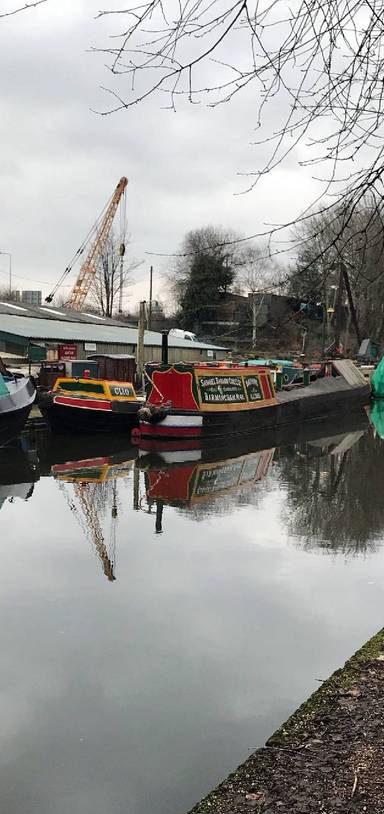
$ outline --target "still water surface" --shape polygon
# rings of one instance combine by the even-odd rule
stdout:
[[[230,450],[178,464],[143,454],[114,438],[60,443],[46,435],[33,440],[28,451],[0,452],[0,506],[1,556],[0,587],[1,648],[0,691],[0,768],[1,810],[10,814],[183,814],[268,736],[337,667],[383,624],[384,588],[384,443],[363,425],[334,435],[328,427],[321,437],[280,448]]]

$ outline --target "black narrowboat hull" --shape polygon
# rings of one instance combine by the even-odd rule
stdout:
[[[56,434],[75,433],[125,433],[130,432],[132,428],[138,426],[137,413],[140,403],[124,404],[124,410],[120,409],[101,410],[81,408],[52,403],[39,406],[51,430]]]
[[[144,438],[156,438],[161,440],[192,439],[210,440],[226,438],[228,442],[233,438],[263,430],[272,430],[289,425],[337,416],[350,416],[353,412],[361,410],[370,400],[370,384],[355,387],[335,378],[322,378],[307,388],[278,394],[278,403],[254,409],[244,410],[220,410],[216,412],[209,412],[170,410],[164,419],[156,424],[140,420],[140,435]]]
[[[22,408],[4,413],[0,413],[0,447],[4,446],[17,437],[23,430],[32,407],[32,403],[22,407]]]

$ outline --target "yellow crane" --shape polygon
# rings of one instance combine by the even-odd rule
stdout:
[[[76,281],[67,302],[67,306],[75,310],[81,310],[88,294],[97,270],[98,262],[106,246],[115,214],[129,181],[126,177],[121,177],[110,199],[98,220],[92,228],[68,265],[54,288],[44,301],[51,303],[57,291],[62,284],[66,276],[71,272],[73,265],[83,252],[91,236],[93,238],[85,260],[82,264]],[[119,249],[121,259],[125,252],[125,246],[123,241]]]

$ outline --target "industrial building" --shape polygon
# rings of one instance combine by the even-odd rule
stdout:
[[[34,306],[42,306],[42,290],[23,290],[21,294],[21,302],[27,304]]]
[[[84,311],[72,311],[52,306],[33,306],[23,303],[0,302],[0,354],[11,354],[29,359],[34,362],[46,359],[53,361],[57,359],[85,359],[94,354],[136,354],[138,330],[129,324]],[[169,361],[206,361],[226,358],[228,349],[211,344],[169,336]],[[144,361],[160,361],[162,337],[160,332],[144,331]]]

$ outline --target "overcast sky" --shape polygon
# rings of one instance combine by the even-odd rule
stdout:
[[[209,224],[221,225],[250,235],[263,229],[265,223],[285,221],[313,197],[314,185],[309,170],[299,169],[293,155],[289,164],[264,180],[253,193],[238,195],[247,185],[237,174],[261,168],[266,154],[263,148],[252,147],[255,103],[251,92],[238,97],[233,103],[212,109],[181,103],[176,114],[162,109],[154,97],[141,106],[109,116],[98,116],[92,109],[105,110],[110,102],[100,86],[114,87],[102,53],[91,53],[91,46],[106,47],[109,34],[120,29],[122,17],[95,18],[102,4],[97,0],[50,0],[39,7],[0,21],[1,113],[0,193],[2,206],[0,236],[0,251],[12,253],[14,288],[41,288],[47,294],[82,241],[122,174],[129,177],[127,196],[131,257],[144,263],[134,274],[135,284],[127,293],[126,304],[131,306],[148,293],[148,271],[151,261],[155,269],[154,296],[166,297],[161,273],[168,263],[162,258],[149,257],[146,252],[176,252],[186,231]],[[0,285],[7,282],[8,258],[0,255]],[[0,3],[2,10],[18,7],[17,0]],[[117,8],[122,5],[116,0],[109,7]]]

